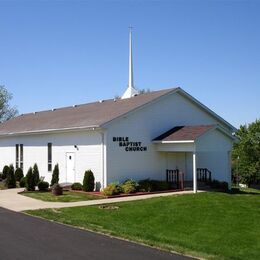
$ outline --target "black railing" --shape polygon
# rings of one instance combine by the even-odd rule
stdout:
[[[211,171],[206,168],[197,168],[197,180],[203,182],[211,182],[212,178],[212,174]]]
[[[178,189],[179,189],[183,190],[184,188],[184,176],[183,172],[179,171],[178,169],[174,170],[167,169],[166,172],[166,181],[173,184]]]

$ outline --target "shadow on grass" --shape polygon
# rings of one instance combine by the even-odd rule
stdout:
[[[203,187],[205,188],[201,188],[199,189],[204,191],[211,192],[217,192],[224,193],[232,195],[260,195],[260,190],[252,188],[245,189],[233,188],[230,190],[214,189],[215,188],[206,187],[208,188]]]
[[[234,195],[238,194],[241,195],[260,195],[260,192],[249,191],[237,189],[233,189],[227,192],[228,193]]]

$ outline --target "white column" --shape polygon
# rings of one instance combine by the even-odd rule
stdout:
[[[196,152],[193,152],[193,189],[194,193],[197,193],[197,172],[196,157]]]

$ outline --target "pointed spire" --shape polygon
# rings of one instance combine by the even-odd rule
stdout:
[[[126,98],[130,98],[138,94],[138,92],[134,87],[133,69],[133,63],[132,46],[132,27],[129,27],[130,31],[129,32],[129,74],[128,87],[124,93],[122,97],[122,99]]]

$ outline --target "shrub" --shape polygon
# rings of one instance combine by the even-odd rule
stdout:
[[[84,175],[83,184],[82,190],[83,189],[85,191],[90,192],[94,190],[94,185],[95,179],[92,171],[91,170],[87,170]]]
[[[14,168],[12,164],[9,166],[9,170],[6,177],[6,182],[5,184],[7,188],[16,188],[16,183],[15,179]]]
[[[34,191],[35,189],[35,184],[33,172],[31,166],[28,170],[26,177],[26,189],[29,191]]]
[[[5,165],[3,168],[2,174],[2,178],[3,180],[6,179],[8,173],[10,169],[9,166]]]
[[[149,179],[144,179],[146,180],[142,180],[138,182],[139,186],[139,190],[142,191],[150,192],[155,190],[155,188],[153,182]]]
[[[155,192],[156,191],[163,191],[172,189],[172,187],[171,183],[164,181],[154,181]]]
[[[72,190],[82,190],[82,185],[83,184],[76,182],[72,184],[71,187]]]
[[[229,189],[228,184],[228,183],[223,181],[223,182],[217,180],[213,180],[210,184],[211,188],[220,190],[225,191],[227,191]]]
[[[2,173],[0,173],[0,181],[2,181]]]
[[[129,193],[133,193],[137,192],[139,185],[137,182],[131,179],[128,180],[127,180],[122,184],[122,188],[123,192],[129,194]]]
[[[123,192],[122,189],[122,188],[119,184],[115,183],[112,183],[107,186],[107,187],[102,190],[102,194],[106,196],[110,196],[117,195]]]
[[[63,188],[57,183],[55,183],[52,187],[52,191],[53,195],[58,196],[62,195],[63,193]]]
[[[26,177],[22,177],[19,183],[19,186],[22,188],[26,187]]]
[[[35,163],[33,167],[33,173],[34,181],[34,185],[37,186],[40,180],[38,167],[36,163]]]
[[[42,181],[38,182],[38,187],[39,191],[48,191],[49,185],[49,183],[45,181]]]
[[[52,176],[51,185],[52,187],[54,184],[58,184],[59,182],[59,167],[57,163],[54,168]]]
[[[144,180],[139,181],[139,190],[142,191],[150,192],[157,191],[161,191],[170,190],[172,187],[171,183],[165,181],[161,181],[155,180],[146,179]]]
[[[17,182],[21,182],[19,181],[24,177],[23,170],[21,168],[17,168],[15,171],[15,179]]]

